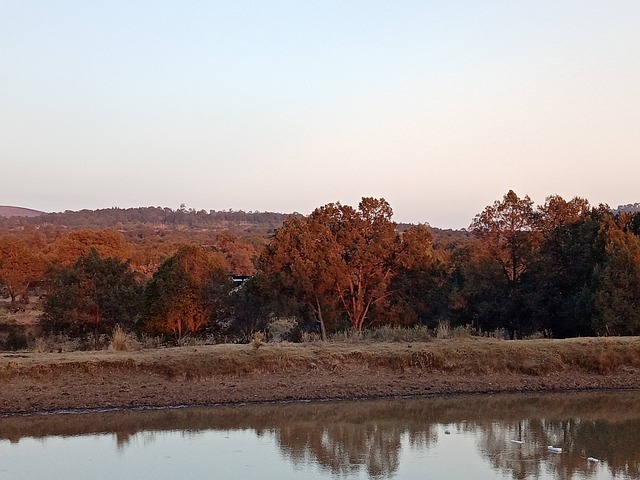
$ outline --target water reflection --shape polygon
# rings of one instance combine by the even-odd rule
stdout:
[[[45,444],[59,438],[65,439],[86,436],[115,438],[116,450],[122,454],[133,448],[151,448],[157,443],[177,439],[187,443],[197,440],[211,443],[211,433],[224,437],[236,432],[248,433],[261,445],[275,445],[283,458],[298,469],[311,465],[324,476],[384,478],[407,475],[414,463],[421,462],[423,467],[428,467],[432,478],[453,478],[437,474],[442,462],[463,462],[471,456],[477,456],[485,467],[486,478],[500,477],[517,479],[540,478],[640,478],[640,392],[615,393],[441,398],[381,401],[276,405],[95,413],[87,414],[0,418],[0,455],[6,458],[5,445],[18,446],[26,441],[36,439]],[[547,446],[562,448],[562,454],[551,452]],[[484,478],[478,470],[471,472],[477,478]]]

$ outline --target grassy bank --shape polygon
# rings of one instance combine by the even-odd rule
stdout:
[[[456,375],[519,374],[531,376],[575,373],[602,375],[620,372],[626,369],[640,369],[640,337],[617,337],[613,338],[584,338],[560,340],[532,340],[508,341],[485,338],[466,338],[407,343],[332,343],[237,345],[217,345],[193,347],[167,348],[126,352],[111,351],[54,353],[7,353],[0,357],[0,379],[23,377],[43,380],[49,377],[76,373],[145,372],[176,380],[206,379],[216,376],[240,376],[254,374],[288,374],[340,373],[347,371],[421,373],[438,373]]]

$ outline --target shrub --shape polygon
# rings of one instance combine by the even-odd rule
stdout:
[[[109,346],[110,349],[118,351],[128,351],[141,348],[139,343],[134,335],[125,331],[120,325],[116,325],[113,330]]]
[[[264,343],[266,336],[264,332],[258,331],[259,332],[255,332],[252,338],[251,342],[251,346],[256,350],[261,347]]]
[[[451,331],[449,322],[445,320],[446,321],[440,320],[436,328],[436,338],[441,339],[447,339],[451,337]]]
[[[13,351],[22,350],[26,349],[28,344],[27,337],[24,331],[20,331],[16,329],[12,329],[7,336],[6,340],[4,342],[4,350],[8,350]]]
[[[468,338],[473,336],[477,336],[477,331],[469,324],[463,326],[461,325],[454,328],[452,334],[451,332],[451,337],[456,338]]]

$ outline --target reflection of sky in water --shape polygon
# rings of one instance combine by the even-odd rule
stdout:
[[[106,480],[121,479],[139,480],[148,478],[157,480],[195,478],[268,478],[273,475],[283,479],[300,478],[289,462],[283,462],[277,447],[269,438],[259,437],[252,431],[208,431],[195,434],[176,432],[163,432],[143,433],[133,436],[125,448],[117,448],[114,435],[98,435],[66,438],[48,437],[43,440],[23,439],[17,444],[0,443],[0,456],[3,460],[0,469],[0,478],[20,480],[49,479],[73,480],[78,479]]]
[[[257,436],[255,431],[209,431],[196,434],[185,434],[181,432],[144,433],[135,435],[124,449],[117,448],[114,435],[97,435],[65,438],[49,437],[41,440],[23,439],[18,443],[0,442],[0,477],[14,480],[57,479],[71,480],[80,479],[104,480],[179,479],[228,478],[239,479],[276,478],[284,480],[306,478],[327,478],[316,466],[295,465],[283,456],[269,435]],[[349,478],[368,478],[364,473]]]
[[[114,436],[110,434],[63,438],[54,436],[39,440],[27,438],[16,444],[0,443],[1,459],[0,478],[19,480],[50,479],[72,480],[90,478],[95,480],[108,479],[141,479],[230,478],[239,479],[276,478],[284,480],[326,478],[327,474],[310,460],[306,465],[294,463],[280,452],[271,435],[258,436],[253,430],[238,431],[211,431],[196,433],[174,432],[148,432],[135,435],[124,449],[117,447]],[[513,478],[505,473],[500,473],[490,467],[487,460],[479,454],[476,433],[456,431],[455,427],[443,426],[438,430],[438,442],[427,447],[411,446],[406,435],[402,440],[399,467],[392,478],[403,479],[425,478],[446,480],[469,478],[480,479]],[[598,475],[573,475],[575,479],[601,479],[610,478],[609,472],[601,470]],[[348,474],[349,479],[364,479],[369,477],[364,469]],[[509,443],[500,454],[508,456],[521,447]],[[542,467],[543,478],[554,478],[553,473]],[[445,428],[452,430],[450,435],[444,435]]]
[[[24,480],[133,479],[175,480],[212,478],[221,479],[318,479],[332,477],[353,479],[384,478],[407,479],[509,479],[516,478],[597,480],[613,478],[606,463],[588,464],[586,454],[576,451],[584,446],[583,439],[601,436],[597,449],[609,444],[614,437],[638,438],[635,413],[625,421],[618,417],[612,425],[606,422],[585,436],[582,427],[598,423],[590,420],[581,421],[576,415],[571,422],[530,421],[517,409],[504,414],[509,420],[486,421],[484,400],[475,397],[470,408],[471,400],[418,400],[406,403],[371,404],[363,403],[318,406],[266,407],[273,410],[186,410],[174,412],[113,412],[99,421],[117,423],[124,434],[104,433],[61,436],[27,428],[23,431],[16,427],[20,419],[0,419],[0,479]],[[57,420],[53,427],[60,429],[76,420],[83,425],[94,423],[94,432],[109,430],[90,415],[30,417],[33,422]],[[566,427],[575,451],[556,455],[547,452],[546,441],[564,431],[558,425]],[[145,429],[135,422],[153,419],[155,414],[162,421],[170,420],[170,426]],[[181,418],[201,418],[204,426],[189,426],[190,430],[177,429]],[[546,398],[537,408],[548,412],[552,405],[558,406],[561,419],[565,408],[555,399]],[[509,441],[524,431],[525,444],[517,445]],[[633,444],[623,461],[635,465]],[[254,428],[248,426],[255,417],[263,422]],[[628,406],[640,401],[627,394]],[[622,397],[601,397],[613,404]],[[450,405],[457,405],[466,415],[456,413]],[[474,411],[484,412],[467,421]],[[216,426],[216,422],[228,422],[226,427]],[[566,397],[570,406],[577,397]],[[340,412],[332,419],[329,412]],[[12,427],[19,433],[8,434]],[[605,410],[610,403],[601,403]],[[533,405],[537,400],[527,397]]]

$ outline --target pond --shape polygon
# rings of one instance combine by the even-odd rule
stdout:
[[[0,418],[0,478],[65,480],[86,479],[173,479],[231,478],[238,480],[259,478],[296,479],[346,478],[447,479],[571,479],[640,478],[640,392],[608,392],[564,394],[480,396],[244,406],[40,415]]]

